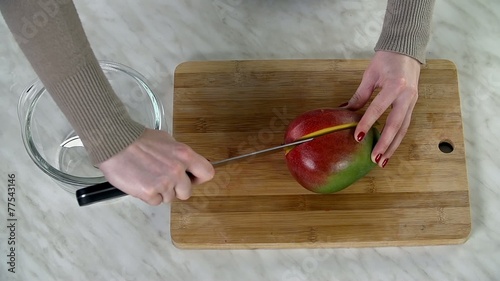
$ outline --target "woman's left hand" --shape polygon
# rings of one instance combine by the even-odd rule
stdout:
[[[344,108],[352,110],[357,110],[363,107],[368,101],[375,89],[381,88],[380,92],[372,101],[356,128],[354,136],[357,141],[361,141],[372,126],[391,105],[392,109],[388,116],[379,140],[373,150],[371,155],[372,161],[376,163],[381,167],[385,167],[389,159],[397,149],[404,137],[409,127],[413,110],[418,98],[418,84],[420,72],[420,63],[415,59],[405,55],[392,52],[382,51],[377,51],[368,67],[364,73],[362,80],[356,92],[352,97]]]

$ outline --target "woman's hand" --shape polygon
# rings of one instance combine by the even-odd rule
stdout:
[[[365,105],[376,88],[381,88],[379,94],[374,98],[356,128],[354,137],[357,141],[361,141],[364,137],[366,133],[387,109],[392,105],[392,109],[389,114],[383,129],[380,139],[374,148],[371,156],[373,161],[381,167],[385,167],[388,161],[400,144],[404,137],[410,124],[412,112],[418,98],[418,84],[420,72],[420,63],[416,60],[408,56],[396,53],[383,51],[377,51],[368,67],[364,73],[363,78],[356,92],[352,97],[344,108],[352,110],[357,110],[361,108]]]
[[[101,163],[99,167],[109,182],[119,189],[152,205],[157,205],[163,202],[170,202],[176,197],[182,200],[188,199],[192,194],[192,184],[199,184],[211,180],[214,175],[213,166],[203,157],[184,144],[177,142],[166,132],[157,130],[147,129],[142,136],[120,153]]]

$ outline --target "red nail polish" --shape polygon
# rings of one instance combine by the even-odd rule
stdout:
[[[375,159],[375,162],[378,164],[381,159],[382,155],[383,154],[378,154]]]
[[[343,103],[337,107],[344,107],[348,105],[348,102],[344,102],[346,103]]]
[[[386,168],[384,167],[386,166],[389,159],[390,158],[388,158],[384,160],[382,164],[382,168]]]
[[[357,136],[357,141],[359,142],[363,140],[365,136],[365,133],[364,132],[360,132]]]

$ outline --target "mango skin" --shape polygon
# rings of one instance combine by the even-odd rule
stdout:
[[[371,152],[379,137],[378,129],[372,128],[359,144],[354,138],[355,127],[317,137],[311,141],[298,145],[286,154],[286,163],[291,174],[300,185],[309,190],[316,193],[334,193],[344,189],[366,175],[376,164],[371,161]],[[285,136],[285,143],[292,142],[308,134],[325,128],[359,121],[362,116],[358,113],[344,109],[336,108],[326,108],[305,112],[292,121],[288,126]]]

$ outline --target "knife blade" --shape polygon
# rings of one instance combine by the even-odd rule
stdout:
[[[312,137],[303,139],[289,143],[277,146],[268,148],[262,150],[256,151],[241,155],[221,160],[212,162],[211,163],[214,167],[217,166],[221,165],[237,160],[269,152],[272,152],[276,150],[283,149],[289,147],[295,146],[312,140],[316,137]]]
[[[85,206],[99,202],[128,195],[108,182],[104,182],[98,184],[80,189],[76,190],[76,196],[79,206]],[[316,138],[330,133],[354,127],[358,123],[350,123],[324,129],[314,133],[305,136],[293,142],[288,143],[276,146],[229,158],[217,161],[211,162],[214,167],[229,163],[230,162],[246,158],[257,155],[275,151],[295,146],[311,141]],[[189,172],[186,173],[191,176]]]

